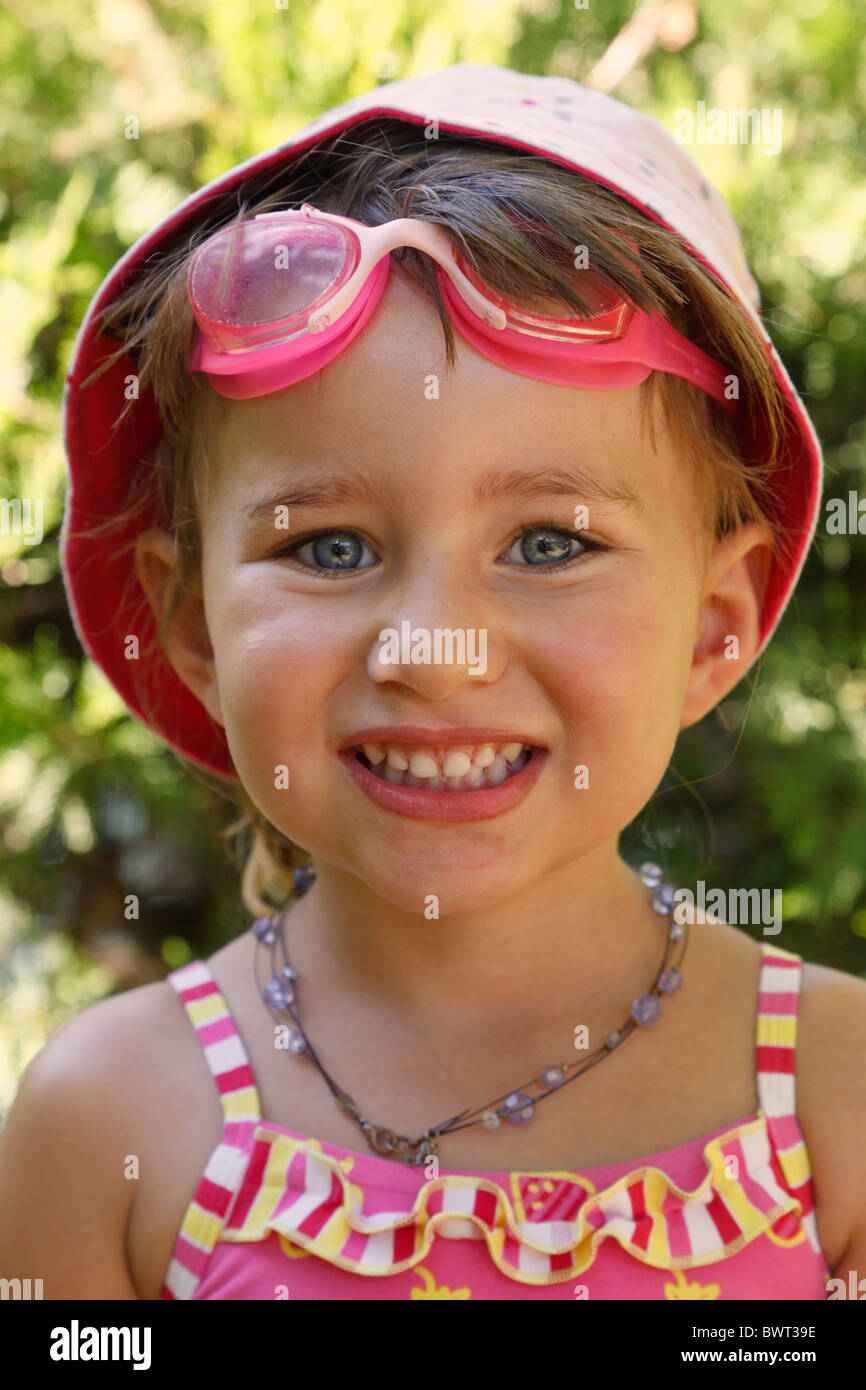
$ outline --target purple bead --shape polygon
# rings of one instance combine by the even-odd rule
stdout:
[[[535,1106],[532,1100],[526,1093],[516,1092],[508,1096],[504,1102],[503,1109],[507,1112],[506,1117],[510,1123],[528,1123],[533,1118]]]
[[[287,1034],[287,1042],[288,1050],[295,1054],[299,1054],[305,1051],[305,1043],[302,1035],[296,1030],[289,1030]]]
[[[252,932],[257,940],[266,944],[273,943],[274,937],[273,918],[264,917],[255,920],[251,927]]]
[[[659,977],[657,984],[659,989],[666,994],[673,994],[679,989],[682,983],[682,976],[676,968],[672,967],[663,972]]]
[[[641,865],[639,869],[639,874],[640,880],[645,886],[654,888],[661,884],[663,877],[663,872],[660,866],[652,862],[648,862]]]
[[[284,987],[281,981],[273,976],[268,982],[262,991],[262,996],[265,1002],[270,1004],[278,1008],[284,1008],[287,1001],[285,994]]]
[[[661,884],[654,893],[651,900],[653,909],[657,912],[664,915],[669,914],[674,901],[675,889],[673,885],[669,884]]]
[[[661,1004],[657,997],[651,993],[647,993],[638,997],[633,1003],[631,1009],[631,1016],[639,1025],[648,1026],[658,1021],[661,1015]]]
[[[316,879],[316,871],[312,865],[303,865],[296,868],[293,873],[293,880],[294,890],[297,895],[301,896],[308,891]]]
[[[551,1088],[559,1087],[565,1081],[565,1073],[562,1067],[555,1064],[544,1069],[540,1075],[539,1080],[542,1085]]]

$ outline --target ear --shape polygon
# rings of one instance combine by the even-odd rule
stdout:
[[[200,576],[196,577],[189,589],[182,589],[179,584],[179,568],[176,546],[168,531],[153,528],[138,536],[135,547],[136,572],[158,625],[166,623],[161,635],[162,645],[168,659],[181,680],[200,701],[214,720],[224,727],[216,677],[214,658],[206,622]]]
[[[772,567],[773,557],[769,529],[762,523],[751,521],[715,542],[710,555],[699,607],[696,638],[679,727],[684,729],[697,722],[733,688],[746,672],[760,643],[760,624],[764,598]]]

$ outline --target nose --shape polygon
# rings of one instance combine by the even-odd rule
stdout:
[[[406,687],[425,699],[435,701],[448,699],[458,691],[495,682],[503,674],[507,661],[505,645],[486,623],[477,621],[471,626],[462,626],[444,618],[445,612],[467,616],[467,605],[452,602],[429,602],[411,604],[411,618],[405,606],[384,616],[377,625],[367,656],[367,674],[377,684],[395,683]],[[475,617],[482,616],[480,604]]]

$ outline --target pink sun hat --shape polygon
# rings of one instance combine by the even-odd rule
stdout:
[[[774,632],[797,582],[817,526],[823,471],[822,448],[808,414],[764,326],[758,288],[745,260],[739,230],[721,195],[661,123],[603,93],[566,78],[527,75],[496,66],[462,63],[380,86],[318,116],[282,144],[253,157],[198,190],[132,246],[110,272],[91,303],[77,337],[65,384],[62,421],[70,473],[61,536],[61,567],[73,622],[84,650],[104,672],[129,709],[183,757],[226,780],[237,781],[224,732],[177,675],[160,648],[139,661],[126,659],[130,634],[145,648],[154,636],[153,618],[135,574],[133,553],[111,554],[149,526],[168,526],[167,518],[157,512],[113,533],[111,542],[78,534],[117,514],[125,502],[130,473],[158,442],[163,430],[154,394],[146,389],[119,423],[126,379],[138,372],[134,358],[127,353],[86,389],[80,384],[121,345],[99,331],[99,316],[149,260],[251,176],[286,169],[314,144],[372,117],[394,118],[457,135],[474,136],[536,154],[594,179],[653,221],[681,236],[688,252],[736,299],[757,330],[786,402],[788,420],[787,451],[777,483],[778,516],[789,543],[787,558],[773,565],[762,614],[760,654]]]

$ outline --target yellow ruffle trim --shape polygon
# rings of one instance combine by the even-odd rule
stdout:
[[[261,1182],[241,1228],[224,1227],[220,1239],[232,1242],[255,1242],[277,1233],[285,1250],[287,1242],[344,1269],[372,1277],[394,1275],[416,1266],[427,1257],[438,1230],[460,1223],[458,1238],[483,1239],[493,1262],[504,1276],[529,1285],[548,1285],[575,1278],[590,1268],[603,1241],[612,1239],[637,1260],[652,1267],[674,1271],[700,1267],[726,1259],[767,1232],[785,1215],[803,1216],[802,1202],[780,1187],[772,1169],[766,1117],[759,1110],[757,1118],[707,1142],[702,1151],[707,1174],[694,1191],[684,1191],[658,1167],[637,1168],[598,1193],[581,1173],[511,1175],[514,1196],[520,1201],[520,1183],[543,1184],[543,1189],[563,1196],[569,1185],[585,1194],[574,1219],[555,1222],[570,1229],[566,1239],[551,1239],[548,1222],[520,1220],[515,1202],[502,1186],[487,1178],[450,1174],[423,1182],[409,1210],[364,1216],[364,1190],[346,1176],[355,1163],[351,1157],[339,1160],[323,1152],[318,1141],[298,1139],[262,1124],[254,1136],[270,1150]],[[460,1189],[491,1194],[495,1201],[491,1220],[469,1211],[428,1211],[434,1194]],[[675,1255],[671,1252],[670,1227],[673,1217],[688,1212],[695,1215],[702,1234],[696,1249]],[[398,1261],[386,1258],[386,1251],[393,1255],[392,1241],[381,1238],[408,1226],[414,1229],[412,1253]],[[716,1198],[723,1200],[725,1221],[738,1232],[724,1241],[706,1209]],[[341,1253],[352,1234],[369,1238],[365,1261]],[[325,1204],[334,1206],[314,1236],[298,1228]],[[506,1236],[512,1236],[529,1267],[523,1269],[505,1258]],[[738,1174],[743,1167],[757,1189],[751,1201]],[[551,1270],[550,1258],[571,1253],[569,1264]],[[635,1211],[628,1191],[639,1183],[641,1207]],[[341,1200],[333,1205],[333,1177],[340,1184]],[[303,1199],[304,1206],[293,1221],[290,1208]],[[678,1244],[682,1246],[684,1230],[680,1223]]]

